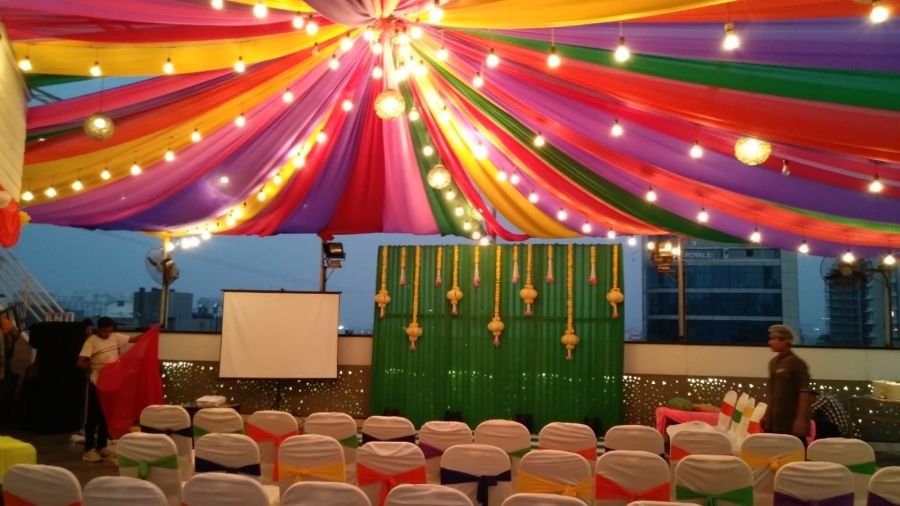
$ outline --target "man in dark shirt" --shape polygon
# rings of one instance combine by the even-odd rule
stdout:
[[[785,325],[772,325],[769,329],[769,348],[778,354],[769,363],[768,399],[769,403],[763,426],[766,432],[789,434],[796,436],[805,442],[809,427],[810,411],[810,376],[806,363],[792,352],[791,348],[794,338],[793,330]]]

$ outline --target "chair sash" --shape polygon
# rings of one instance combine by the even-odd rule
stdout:
[[[762,422],[758,421],[751,420],[748,425],[748,426],[747,430],[748,434],[754,434],[761,433],[762,431],[761,423]]]
[[[670,460],[680,460],[692,454],[680,446],[670,445]]]
[[[680,485],[676,485],[676,499],[705,499],[707,506],[717,506],[720,501],[726,501],[744,506],[753,506],[753,491],[752,487],[745,487],[717,494],[703,493],[695,491],[687,487]]]
[[[193,427],[189,426],[179,429],[162,429],[140,424],[140,431],[144,433],[155,434],[163,434],[168,436],[177,435],[183,436],[188,438],[192,438],[194,434]]]
[[[882,496],[875,494],[870,491],[867,498],[867,506],[896,506],[897,504]]]
[[[576,497],[590,502],[591,490],[591,479],[586,479],[576,484],[565,484],[546,479],[520,470],[518,474],[518,486],[520,492],[556,494],[571,497]]]
[[[245,427],[246,431],[246,435],[258,443],[269,441],[273,442],[275,450],[275,459],[273,469],[273,482],[279,482],[278,463],[278,450],[283,441],[289,437],[300,434],[298,430],[294,430],[281,434],[275,434],[256,425],[247,423]]]
[[[596,446],[573,451],[570,453],[575,453],[584,457],[590,461],[595,461],[597,458],[597,451]],[[544,450],[549,448],[539,446],[537,450]]]
[[[532,450],[531,449],[530,447],[526,447],[521,449],[509,452],[508,453],[508,454],[511,458],[516,457],[521,458]]]
[[[854,503],[854,493],[850,493],[817,500],[807,500],[801,499],[783,492],[775,491],[774,496],[773,505],[778,506],[852,506]]]
[[[612,448],[608,446],[604,446],[604,453],[607,453],[612,452],[617,450],[616,448]],[[665,460],[666,457],[665,452],[658,455]]]
[[[775,456],[768,456],[746,450],[741,452],[741,459],[745,461],[752,469],[757,469],[767,467],[774,472],[784,465],[791,462],[801,462],[805,460],[805,455],[802,450],[794,452],[786,453]]]
[[[199,457],[195,457],[195,472],[199,473],[212,472],[224,472],[230,474],[242,474],[256,476],[261,476],[261,467],[259,463],[251,464],[239,467],[231,467]]]
[[[617,483],[606,477],[598,474],[596,477],[596,482],[595,498],[599,500],[625,500],[629,503],[636,501],[658,501],[667,502],[670,498],[670,483],[666,481],[648,489],[641,491],[636,491],[625,489],[621,484]]]
[[[729,404],[723,401],[720,406],[720,412],[724,415],[730,418],[734,415],[735,409],[734,405]]]
[[[343,460],[332,463],[308,467],[295,467],[289,464],[283,462],[279,462],[279,475],[283,477],[292,477],[294,483],[302,482],[308,477],[313,477],[322,480],[332,482],[343,482],[345,479],[345,464]]]
[[[428,444],[420,441],[418,444],[419,447],[422,451],[426,459],[429,459],[442,456],[445,451],[438,448]]]
[[[118,457],[118,464],[120,468],[129,467],[137,467],[138,478],[145,480],[149,477],[150,468],[154,467],[167,469],[178,470],[178,458],[176,454],[161,457],[151,461],[140,461],[120,454]]]
[[[194,425],[193,428],[193,436],[196,438],[202,437],[202,436],[210,433],[211,431],[200,426]],[[244,434],[244,429],[240,428],[229,432],[230,433],[240,434]]]
[[[456,484],[473,482],[477,483],[476,499],[482,506],[488,506],[489,487],[498,485],[500,481],[511,481],[511,471],[507,470],[497,475],[475,475],[456,470],[447,469],[442,467],[440,469],[440,479],[442,485],[449,484]]]
[[[877,470],[876,461],[870,461],[856,464],[850,464],[845,466],[853,473],[858,474],[873,475]]]
[[[41,506],[36,503],[30,501],[17,496],[4,490],[3,495],[4,504],[7,506]],[[84,504],[81,502],[74,502],[65,506],[81,506]]]
[[[732,423],[735,424],[740,424],[741,420],[743,417],[743,412],[739,410],[735,409],[734,410],[732,417]]]
[[[415,444],[415,434],[393,438],[385,439],[381,439],[374,436],[365,432],[362,432],[362,443],[364,444],[375,441],[382,442],[407,442]]]
[[[338,440],[341,445],[345,447],[352,448],[358,448],[359,442],[356,434],[343,439]]]
[[[419,466],[397,474],[391,475],[384,474],[358,462],[357,463],[357,480],[359,486],[363,486],[376,483],[380,483],[381,487],[378,506],[383,506],[388,493],[399,484],[426,484],[426,471],[424,466]]]

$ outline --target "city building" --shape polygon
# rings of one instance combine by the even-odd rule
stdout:
[[[849,265],[834,259],[823,265],[823,269],[827,288],[827,312],[829,320],[829,332],[821,337],[821,344],[833,346],[884,346],[888,334],[887,329],[891,328],[895,340],[897,335],[897,311],[900,300],[897,269],[886,269],[877,268],[870,262],[864,259]]]

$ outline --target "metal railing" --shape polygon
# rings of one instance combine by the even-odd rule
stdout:
[[[6,248],[0,248],[0,292],[2,296],[0,300],[3,304],[8,305],[18,302],[23,305],[27,318],[32,321],[39,321],[67,319],[66,313],[46,289],[30,272],[25,265]]]

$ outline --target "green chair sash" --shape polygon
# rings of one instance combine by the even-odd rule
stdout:
[[[343,439],[339,440],[339,443],[343,446],[351,448],[358,448],[358,439],[356,434]]]
[[[509,457],[516,457],[521,458],[532,450],[531,449],[530,447],[526,447],[519,450],[508,452]]]
[[[726,501],[744,506],[753,506],[753,491],[752,487],[741,488],[718,494],[713,494],[701,493],[681,485],[676,485],[676,499],[705,499],[707,506],[718,506],[719,501]]]
[[[118,455],[118,464],[120,468],[133,467],[137,467],[138,473],[138,478],[145,480],[149,477],[150,468],[153,467],[170,469],[175,470],[179,470],[177,455],[173,454],[150,461],[141,461],[132,459],[122,455]]]
[[[859,464],[845,465],[852,473],[869,475],[873,475],[877,470],[876,462],[870,461],[871,462],[857,463]]]

